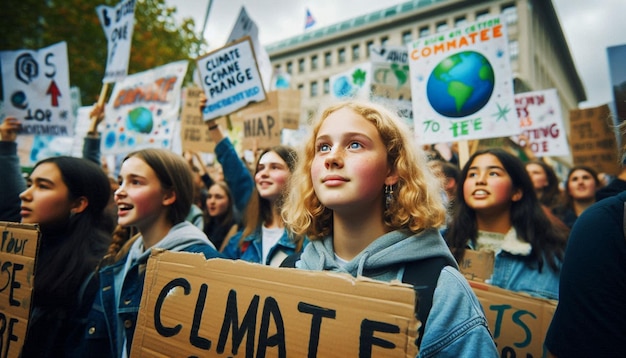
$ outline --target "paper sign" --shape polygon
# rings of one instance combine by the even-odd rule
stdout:
[[[415,292],[409,285],[353,278],[351,275],[272,267],[235,260],[216,259],[205,260],[203,255],[153,250],[147,266],[144,290],[130,356],[209,357],[414,357],[418,354],[415,342],[419,322],[415,317]]]
[[[23,346],[30,313],[36,257],[38,250],[39,230],[37,225],[6,222],[0,221],[0,230],[2,234],[0,240],[0,262],[2,262],[2,284],[0,288],[0,341],[2,357],[19,357]]]
[[[254,52],[248,36],[227,46],[210,53],[196,60],[203,88],[207,97],[207,102],[203,115],[204,120],[209,120],[227,115],[246,106],[252,102],[260,102],[265,100],[266,96],[256,63]]]
[[[0,118],[11,116],[18,118],[23,126],[20,134],[33,135],[73,136],[74,116],[72,110],[72,103],[69,82],[69,72],[67,52],[67,45],[64,41],[39,50],[0,51],[0,62],[2,69],[2,82],[5,101]]]
[[[107,59],[103,83],[109,83],[119,81],[127,77],[134,24],[134,15],[136,0],[125,0],[120,2],[114,7],[100,5],[96,9],[99,19],[107,40]]]
[[[538,91],[515,94],[515,103],[517,112],[520,122],[521,134],[525,136],[529,142],[527,145],[537,157],[552,156],[569,156],[570,152],[563,124],[563,120],[560,103],[556,89]],[[515,136],[512,140],[521,145],[519,136]]]
[[[373,63],[392,63],[404,65],[408,65],[408,54],[407,47],[403,46],[379,46],[373,45],[370,50],[370,61]]]
[[[512,74],[508,49],[508,40],[505,21],[498,17],[490,17],[479,21],[461,26],[449,31],[418,39],[408,45],[415,135],[420,144],[428,144],[516,135],[520,133],[519,123],[515,109]]]
[[[183,89],[181,117],[181,132],[182,148],[184,151],[205,152],[209,153],[214,152],[216,144],[210,137],[208,128],[202,117],[200,110],[200,100],[203,90],[197,87],[189,87]],[[219,119],[224,130],[226,127],[223,120]]]
[[[330,92],[331,96],[341,99],[346,98],[358,98],[369,99],[372,79],[372,63],[368,62],[353,67],[347,71],[335,75],[330,77]]]
[[[145,148],[170,148],[178,119],[180,110],[182,82],[187,71],[188,62],[183,60],[131,75],[116,83],[105,109],[105,124],[102,133],[102,154],[120,154]]]

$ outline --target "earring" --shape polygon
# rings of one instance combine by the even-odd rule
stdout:
[[[386,185],[385,188],[384,192],[385,194],[385,203],[386,209],[389,209],[390,206],[393,201],[393,187],[389,185]]]

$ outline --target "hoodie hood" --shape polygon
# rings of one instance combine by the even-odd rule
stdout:
[[[142,263],[147,262],[152,248],[160,248],[172,251],[181,251],[185,248],[195,244],[205,244],[214,247],[214,246],[207,237],[205,233],[192,224],[186,221],[180,223],[173,226],[165,237],[151,248],[144,251],[143,241],[141,237],[137,240],[135,240],[130,249],[128,262],[138,262]]]
[[[340,272],[346,272],[356,277],[362,275],[387,281],[397,276],[399,268],[407,263],[433,257],[444,257],[452,267],[459,268],[445,242],[437,229],[429,229],[416,234],[406,230],[398,230],[390,232],[378,238],[367,247],[358,255],[342,267],[336,261],[333,246],[333,241],[330,236],[320,240],[311,241],[302,254],[300,261],[296,262],[296,267],[311,270],[326,270]]]

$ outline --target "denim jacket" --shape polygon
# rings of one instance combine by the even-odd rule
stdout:
[[[286,257],[301,251],[308,242],[305,238],[302,247],[298,251],[298,245],[290,238],[286,229],[284,231],[278,242],[270,250],[267,257],[266,262],[262,263],[262,231],[260,226],[256,231],[249,235],[245,238],[242,246],[240,246],[240,242],[243,231],[241,230],[232,237],[222,252],[227,257],[233,259],[241,259],[249,262],[260,263],[267,265],[278,266]],[[274,259],[281,262],[273,262]]]
[[[114,357],[129,356],[135,328],[139,311],[144,282],[147,259],[141,259],[132,263],[125,274],[119,295],[119,302],[116,308],[118,290],[116,286],[116,279],[125,269],[130,256],[127,251],[125,255],[113,264],[103,268],[88,282],[83,306],[78,309],[79,315],[76,319],[76,327],[72,332],[66,346],[66,357]],[[210,243],[206,244],[196,242],[186,246],[172,251],[202,253],[208,259],[221,256]],[[125,342],[126,352],[122,352]],[[123,323],[123,329],[117,326]],[[189,222],[184,224],[192,226]]]

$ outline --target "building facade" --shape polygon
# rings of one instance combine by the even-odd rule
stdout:
[[[514,93],[554,88],[558,91],[566,128],[569,134],[569,110],[578,107],[578,103],[586,100],[585,91],[576,69],[553,5],[550,0],[413,0],[329,26],[312,30],[266,46],[274,70],[290,74],[290,86],[302,90],[301,123],[306,123],[311,116],[330,95],[330,78],[359,64],[369,61],[369,50],[374,46],[403,46],[418,38],[449,30],[469,22],[479,21],[484,17],[500,14],[507,25],[511,66],[514,76]]]

